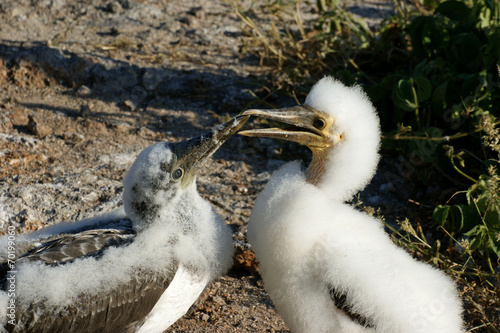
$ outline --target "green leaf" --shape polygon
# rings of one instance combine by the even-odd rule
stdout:
[[[455,205],[453,206],[452,206],[455,213],[453,215],[453,221],[450,227],[452,232],[459,232],[463,230],[465,222],[465,218],[467,207],[463,205]],[[456,211],[459,211],[457,215]],[[458,218],[454,218],[457,216],[458,215]],[[458,219],[458,224],[457,222]]]
[[[392,97],[394,102],[397,106],[405,111],[413,111],[418,108],[418,100],[417,93],[413,86],[413,81],[412,77],[407,79],[400,79],[396,84],[394,88]]]
[[[473,251],[485,245],[484,242],[486,240],[487,234],[487,228],[483,225],[476,225],[475,227],[468,232],[464,234],[465,236],[469,237],[473,237],[473,238],[470,244],[471,248]]]
[[[410,29],[411,43],[413,47],[415,54],[425,58],[426,57],[430,58],[433,52],[437,48],[442,47],[442,33],[443,27],[439,27],[436,18],[428,16],[418,16],[411,21]]]
[[[430,82],[426,77],[420,76],[414,79],[415,85],[416,83],[418,101],[419,103],[425,101],[431,97],[432,90],[432,86]]]
[[[445,83],[440,84],[434,91],[432,95],[432,102],[434,109],[441,111],[446,109],[447,108],[447,104],[446,93],[448,85],[448,82],[443,82]]]
[[[482,243],[481,237],[479,236],[475,236],[470,243],[470,248],[473,252],[474,251],[480,248]]]
[[[491,249],[497,256],[498,257],[500,257],[500,241],[496,241],[495,238],[496,235],[492,233],[490,233],[489,238],[489,245]]]
[[[492,196],[487,190],[478,196],[477,205],[480,213],[483,217],[484,221],[488,227],[500,227],[500,204],[495,196]]]
[[[432,246],[432,252],[435,254],[439,255],[439,250],[441,247],[441,243],[439,239],[435,241]]]
[[[457,21],[461,21],[467,18],[471,13],[471,9],[466,6],[464,2],[454,0],[450,0],[441,3],[437,8],[435,12],[447,17],[452,20]]]
[[[433,220],[444,228],[451,233],[457,233],[467,231],[466,235],[470,236],[475,234],[474,226],[477,226],[480,221],[475,213],[473,208],[469,206],[465,205],[439,205],[434,209],[433,216]]]
[[[444,227],[449,214],[450,210],[451,207],[449,205],[441,206],[443,205],[439,205],[434,209],[433,214],[433,220],[440,225]]]
[[[430,81],[426,78],[422,76],[417,77],[413,78],[400,79],[396,84],[393,90],[393,100],[396,105],[405,111],[413,111],[420,107],[420,103],[430,98],[432,91],[432,87]]]

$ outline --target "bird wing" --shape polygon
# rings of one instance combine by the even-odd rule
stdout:
[[[353,322],[367,328],[375,328],[374,318],[361,307],[359,293],[362,292],[372,284],[366,285],[366,280],[371,281],[370,277],[373,271],[373,266],[377,265],[369,255],[371,253],[377,253],[378,245],[371,244],[372,236],[379,231],[378,226],[365,226],[361,228],[352,219],[346,224],[343,219],[335,227],[335,232],[327,232],[321,246],[316,254],[318,269],[325,271],[324,282],[328,288],[330,297],[336,308],[343,312]],[[351,216],[366,218],[361,215],[350,208],[351,207],[336,206],[336,212],[355,213]]]
[[[329,291],[330,292],[330,296],[335,306],[351,319],[354,322],[364,327],[374,328],[370,319],[355,311],[352,306],[348,299],[348,293],[340,293],[331,287]]]
[[[56,266],[69,263],[76,259],[91,256],[100,257],[105,250],[111,246],[123,246],[132,242],[135,237],[136,233],[130,220],[118,219],[94,225],[87,226],[64,233],[51,235],[42,239],[18,245],[24,248],[24,253],[19,254],[15,262],[17,266],[24,262],[40,261],[48,265]],[[6,277],[11,268],[6,257],[0,263],[0,289],[5,290]]]
[[[208,284],[210,279],[209,275],[202,275],[194,274],[193,271],[180,264],[173,279],[167,289],[163,294],[147,317],[144,324],[136,333],[160,333],[184,315],[192,306],[203,292]]]
[[[54,265],[61,265],[79,258],[90,256],[100,256],[107,247],[114,246],[122,246],[131,242],[136,234],[135,230],[130,227],[125,227],[121,228],[101,228],[82,231],[75,234],[58,235],[53,237],[27,252],[19,256],[17,262],[30,261],[42,261],[47,264]]]
[[[5,328],[10,332],[98,332],[135,332],[143,323],[147,315],[158,301],[171,282],[172,276],[159,278],[143,277],[148,274],[138,274],[139,278],[135,279],[124,285],[119,285],[106,295],[100,294],[96,296],[82,296],[77,303],[66,307],[59,312],[47,314],[47,310],[43,308],[43,304],[33,304],[24,311],[17,311],[17,325],[9,325]]]
[[[125,285],[119,285],[106,295],[89,296],[85,295],[79,298],[78,302],[48,316],[45,306],[39,303],[31,304],[27,309],[16,311],[16,325],[6,325],[7,331],[14,332],[133,332],[144,320],[170,283],[174,274],[158,277],[138,272],[135,278]],[[99,259],[106,250],[113,246],[125,246],[134,240],[136,233],[130,221],[117,220],[87,227],[67,233],[51,236],[42,241],[36,241],[29,250],[19,256],[16,261],[16,265],[23,261],[40,262],[53,266],[64,265],[69,265],[77,259],[91,256]],[[6,290],[6,280],[9,270],[6,261],[0,264],[0,281],[2,290]]]

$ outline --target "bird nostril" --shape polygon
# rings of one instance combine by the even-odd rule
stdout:
[[[325,121],[324,120],[320,118],[316,118],[313,122],[313,126],[317,129],[319,130],[323,129],[325,125]]]

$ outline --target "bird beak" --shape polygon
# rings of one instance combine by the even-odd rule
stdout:
[[[288,108],[263,110],[259,109],[253,109],[243,112],[242,115],[251,116],[255,116],[287,124],[292,126],[284,128],[277,128],[255,129],[240,131],[239,134],[252,137],[264,137],[282,139],[293,141],[312,148],[325,148],[328,144],[326,138],[328,135],[325,128],[331,128],[327,122],[333,123],[333,118],[306,105],[301,105]]]
[[[182,181],[183,185],[186,186],[190,184],[194,179],[198,170],[221,145],[230,137],[239,130],[249,117],[250,116],[242,115],[241,116],[237,116],[225,123],[216,127],[211,131],[199,137],[177,143],[175,146],[176,153],[178,160],[183,166],[185,174]]]

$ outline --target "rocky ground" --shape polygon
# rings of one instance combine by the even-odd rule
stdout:
[[[140,151],[147,146],[162,140],[177,141],[199,135],[243,110],[254,101],[253,93],[265,92],[268,78],[257,59],[240,55],[240,22],[228,2],[195,0],[189,2],[160,0],[81,1],[77,0],[2,0],[0,8],[0,229],[13,224],[19,232],[35,230],[49,224],[84,218],[112,210],[121,204],[122,178]],[[287,328],[275,310],[263,288],[252,253],[246,241],[246,226],[256,194],[262,190],[272,171],[290,159],[308,157],[306,149],[269,140],[255,140],[234,136],[215,155],[198,179],[198,187],[202,196],[209,200],[232,228],[237,252],[233,269],[227,275],[212,283],[191,313],[171,327],[170,332],[288,332]],[[403,162],[388,156],[382,160],[380,169],[373,183],[362,196],[363,201],[395,220],[408,215],[408,206],[423,202],[427,194],[413,190],[413,185],[399,181],[408,170]],[[372,0],[368,6],[351,2],[353,12],[375,18],[391,10],[387,5]],[[269,100],[279,105],[294,104],[293,98],[276,96]],[[411,215],[417,215],[418,207],[411,207]],[[239,2],[243,6],[251,6],[252,2]]]

